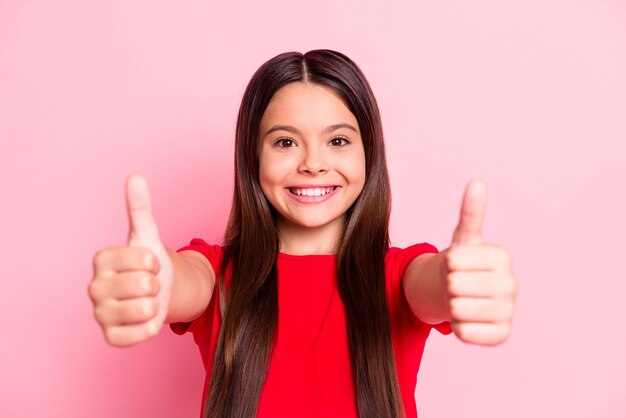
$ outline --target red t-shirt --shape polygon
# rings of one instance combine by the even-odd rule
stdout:
[[[279,314],[277,339],[265,384],[261,394],[257,415],[258,418],[305,417],[358,417],[349,353],[344,308],[337,287],[335,276],[337,255],[313,255],[297,256],[279,253],[277,262]],[[433,327],[416,318],[410,309],[404,296],[401,279],[410,262],[420,254],[437,252],[436,248],[426,243],[414,245],[405,249],[390,248],[385,259],[387,300],[389,308],[392,338],[400,390],[407,418],[417,417],[414,393],[418,371],[426,339]],[[220,327],[218,288],[216,285],[208,309],[192,322],[171,324],[171,329],[179,335],[191,331],[201,354],[206,373],[202,405],[204,406]],[[179,250],[195,250],[206,256],[218,277],[222,256],[222,247],[209,245],[200,239],[193,239],[190,245]],[[445,334],[452,332],[448,322],[433,326]]]

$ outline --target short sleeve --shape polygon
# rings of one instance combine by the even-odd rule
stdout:
[[[209,245],[203,239],[195,238],[190,241],[190,244],[177,250],[177,252],[187,251],[191,250],[196,251],[204,255],[210,263],[216,276],[218,278],[223,254],[222,247],[215,245]],[[170,327],[173,332],[180,335],[190,332],[194,333],[198,329],[207,328],[202,326],[208,319],[208,309],[197,318],[190,322],[171,323]],[[217,294],[217,291],[213,291],[213,297],[215,298]]]
[[[430,244],[426,243],[419,243],[403,249],[394,248],[390,249],[391,258],[390,262],[393,276],[397,277],[399,290],[405,296],[401,282],[408,267],[413,260],[420,255],[428,253],[438,253],[437,248]],[[433,328],[446,336],[452,332],[450,322],[448,321],[433,325],[423,322],[413,314],[407,303],[407,307],[410,312],[411,320],[414,325],[423,331],[428,335],[431,329]]]

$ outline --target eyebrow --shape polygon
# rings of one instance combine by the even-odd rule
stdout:
[[[340,123],[338,124],[334,124],[327,127],[322,130],[322,134],[326,134],[330,133],[339,129],[345,128],[353,131],[358,134],[358,130],[350,124],[346,123]],[[289,125],[275,125],[267,131],[264,135],[264,137],[275,131],[282,130],[293,133],[301,133],[298,129],[293,126]]]

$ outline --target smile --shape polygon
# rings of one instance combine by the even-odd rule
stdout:
[[[289,188],[289,191],[293,194],[299,196],[315,197],[324,196],[333,192],[336,188],[336,186],[329,187],[325,187],[305,188]]]

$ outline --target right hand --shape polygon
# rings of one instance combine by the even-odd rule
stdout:
[[[128,246],[100,250],[93,259],[94,275],[88,290],[94,306],[94,313],[103,330],[105,338],[110,344],[117,346],[128,346],[145,340],[158,334],[167,315],[173,279],[173,269],[171,259],[160,240],[157,226],[152,216],[151,201],[147,182],[143,177],[135,175],[128,178],[126,184],[126,195],[129,224]]]
[[[445,261],[442,265],[441,278],[447,293],[453,329],[458,338],[465,342],[483,345],[498,345],[510,336],[515,304],[517,283],[512,270],[512,258],[509,252],[502,247],[484,242],[482,232],[487,198],[485,185],[477,180],[468,184],[462,201],[459,222],[455,230],[450,248],[445,250]]]

